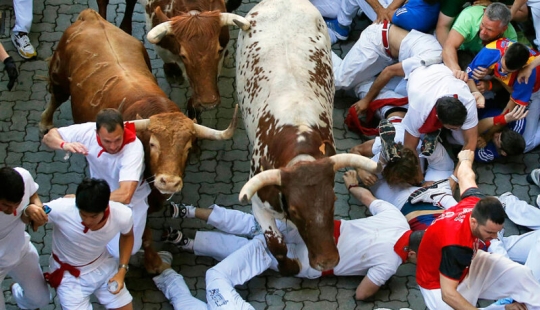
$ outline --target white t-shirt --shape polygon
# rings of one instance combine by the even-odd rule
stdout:
[[[340,235],[337,246],[340,256],[340,262],[334,269],[334,275],[365,275],[375,284],[379,286],[383,285],[397,270],[403,261],[394,250],[394,246],[397,241],[404,233],[410,229],[406,219],[396,207],[382,200],[375,200],[369,207],[373,216],[371,217],[353,220],[341,220]]]
[[[132,229],[133,225],[132,211],[123,204],[111,201],[109,203],[110,213],[106,223],[103,227],[95,231],[89,230],[85,233],[80,214],[78,209],[75,204],[75,198],[61,198],[52,201],[46,204],[52,209],[49,215],[49,223],[53,223],[52,246],[52,253],[56,254],[60,261],[75,266],[83,266],[88,264],[99,258],[93,266],[97,266],[101,260],[106,258],[108,254],[107,245],[118,233],[127,234]],[[81,269],[81,272],[85,272],[90,271]]]
[[[126,181],[138,181],[139,185],[136,190],[132,199],[132,204],[146,198],[151,190],[148,184],[143,180],[144,164],[144,149],[142,144],[138,138],[134,141],[125,145],[119,153],[111,154],[104,152],[98,157],[98,155],[102,149],[97,142],[96,125],[93,121],[88,123],[78,124],[60,128],[57,130],[66,142],[78,142],[86,146],[88,150],[88,154],[86,158],[89,164],[90,175],[94,178],[105,179],[111,188],[111,192],[119,188],[119,182]]]
[[[22,254],[27,252],[22,250],[27,246],[30,239],[30,237],[25,230],[25,224],[22,222],[21,217],[23,210],[29,203],[29,198],[36,193],[39,187],[27,170],[18,167],[14,168],[23,178],[25,189],[23,198],[16,210],[16,215],[12,214],[10,215],[0,212],[0,268],[8,267],[18,263]]]
[[[443,64],[435,64],[427,67],[419,67],[410,74],[407,86],[409,101],[409,105],[408,110],[403,120],[403,124],[407,132],[416,137],[420,137],[421,133],[418,131],[424,124],[439,98],[446,96],[452,96],[456,94],[467,110],[467,117],[461,129],[466,130],[473,128],[478,124],[478,120],[476,102],[466,83],[454,77],[451,70]]]

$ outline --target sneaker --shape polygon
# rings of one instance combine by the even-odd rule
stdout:
[[[391,122],[385,119],[382,119],[379,124],[379,135],[381,139],[381,143],[383,147],[383,151],[382,153],[387,162],[393,162],[401,158],[401,153],[398,149],[396,144],[394,140],[396,133],[395,128]]]
[[[169,208],[166,208],[166,215],[168,211],[169,213],[171,218],[175,219],[178,218],[184,218],[187,216],[188,212],[188,207],[193,207],[192,205],[180,204],[178,204],[172,201],[170,201]]]
[[[422,142],[421,150],[421,154],[425,156],[429,156],[432,155],[435,149],[441,130],[441,129],[438,130],[424,135]]]
[[[410,204],[415,204],[419,202],[433,203],[434,205],[438,205],[438,203],[442,198],[443,196],[447,195],[451,195],[451,188],[448,180],[441,180],[436,182],[432,185],[428,187],[424,187],[420,188],[415,191],[410,195],[408,200]]]
[[[534,185],[540,186],[540,169],[535,169],[531,171],[531,172],[527,177],[527,181],[531,184],[536,184]]]
[[[337,39],[342,40],[347,40],[349,35],[350,30],[350,26],[346,26],[340,25],[337,19],[326,19],[325,17],[325,20],[329,33],[333,33]]]
[[[161,259],[163,263],[169,266],[173,265],[172,264],[173,257],[171,253],[167,251],[160,251],[159,250],[158,255]]]
[[[538,195],[536,201],[536,207],[540,208],[540,195]]]
[[[13,43],[21,57],[25,59],[30,59],[37,56],[37,54],[34,48],[30,42],[29,38],[25,32],[20,32],[16,34],[12,32],[11,38]]]
[[[170,227],[163,232],[161,240],[175,245],[178,247],[188,247],[192,240],[185,236],[183,234],[180,230],[174,229]]]

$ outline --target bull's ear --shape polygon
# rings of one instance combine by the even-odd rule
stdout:
[[[319,148],[320,152],[324,155],[329,157],[335,155],[336,153],[334,145],[331,141],[325,140],[321,145]]]
[[[157,6],[155,10],[155,17],[159,22],[160,23],[166,22],[170,20],[162,11],[160,6]]]
[[[265,171],[267,170],[274,169],[274,167],[269,161],[266,157],[263,157],[261,161],[261,171]]]

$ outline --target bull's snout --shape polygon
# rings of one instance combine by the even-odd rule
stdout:
[[[154,185],[161,193],[166,194],[172,194],[178,192],[182,189],[183,185],[183,183],[181,177],[172,175],[161,174],[156,176]]]
[[[321,271],[325,271],[333,269],[338,264],[340,259],[339,255],[337,251],[334,253],[326,255],[317,255],[314,257],[310,257],[310,263],[311,267],[317,270]]]
[[[194,103],[194,107],[198,110],[202,110],[204,111],[209,110],[214,108],[220,104],[220,97],[215,95],[211,95],[209,96],[205,96],[198,99],[200,100],[195,100]]]

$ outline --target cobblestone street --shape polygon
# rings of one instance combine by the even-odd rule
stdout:
[[[31,173],[40,187],[38,193],[44,202],[75,192],[76,186],[88,173],[84,157],[76,154],[64,161],[64,152],[52,151],[42,144],[38,126],[40,115],[50,97],[47,88],[48,67],[47,62],[63,32],[77,17],[80,11],[89,7],[97,10],[97,2],[84,0],[35,0],[33,28],[29,36],[38,53],[37,60],[25,61],[18,55],[9,38],[0,34],[0,39],[17,64],[20,75],[17,83],[12,91],[6,90],[7,72],[0,73],[0,158],[2,165],[23,167]],[[410,308],[416,310],[426,309],[415,279],[415,265],[405,264],[400,267],[397,273],[375,296],[371,302],[358,302],[352,297],[362,277],[326,277],[312,280],[281,276],[276,272],[268,271],[238,288],[240,294],[257,309],[362,309],[387,308],[391,309]],[[182,192],[172,197],[173,201],[205,207],[216,204],[251,213],[251,205],[241,205],[238,200],[240,190],[249,177],[249,144],[242,120],[239,118],[239,125],[231,141],[199,141],[200,153],[190,154]],[[491,195],[499,195],[510,190],[521,199],[532,202],[540,192],[540,188],[527,184],[526,175],[540,164],[538,150],[491,164],[475,164],[480,189]],[[216,263],[213,259],[186,253],[159,241],[162,230],[166,227],[180,228],[192,238],[197,230],[213,229],[198,219],[168,220],[161,211],[150,215],[148,223],[152,229],[156,247],[160,250],[168,250],[174,254],[173,268],[183,275],[193,295],[205,301],[205,271]],[[238,29],[231,27],[231,39],[219,82],[222,103],[217,109],[202,113],[203,125],[224,130],[230,122],[236,102],[235,85],[235,48]],[[146,41],[146,25],[143,7],[138,3],[135,9],[133,28],[133,36],[144,41],[151,59],[153,70],[160,86],[184,112],[189,94],[187,85],[171,86],[165,78],[161,60],[154,51],[154,46]],[[134,298],[134,309],[173,309],[168,301],[155,285],[150,274],[140,268],[132,268],[127,275],[126,284]],[[362,141],[357,134],[349,132],[344,124],[344,118],[348,108],[354,99],[337,94],[334,112],[334,132],[338,153],[343,153]],[[368,209],[350,196],[342,181],[343,170],[336,174],[335,190],[337,197],[335,212],[336,218],[353,219],[369,216]],[[51,226],[30,233],[32,240],[40,254],[42,266],[46,269],[51,251]],[[111,0],[108,9],[108,20],[119,25],[124,13],[124,3],[118,0]],[[358,20],[349,42],[334,45],[334,50],[342,56],[348,51],[367,22]],[[54,124],[58,127],[73,124],[69,101],[55,113]],[[8,277],[1,283],[8,310],[17,309],[9,291],[12,280]],[[245,0],[237,13],[243,16],[259,1]],[[53,300],[44,310],[61,309],[55,293],[51,288]],[[0,10],[12,13],[12,1],[0,0]],[[505,235],[517,233],[518,227],[508,222]],[[93,309],[105,309],[96,302]]]

